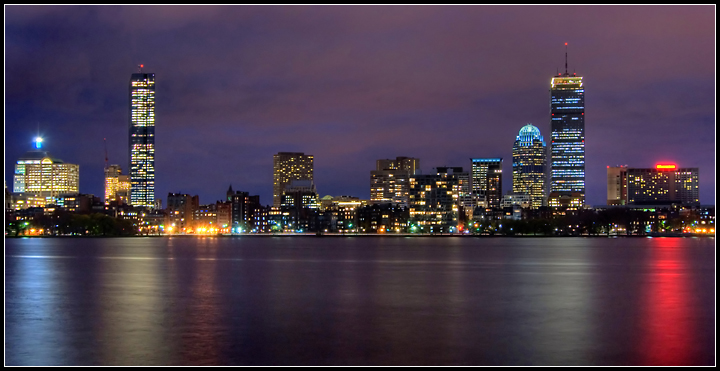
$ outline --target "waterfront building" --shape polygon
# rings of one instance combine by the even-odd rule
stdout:
[[[283,193],[292,180],[308,180],[312,182],[314,179],[314,157],[303,153],[293,152],[281,152],[273,156],[273,163],[273,207],[280,207],[283,201]]]
[[[155,207],[155,84],[155,73],[144,73],[140,72],[131,75],[130,84],[130,106],[129,139],[130,168],[129,172],[131,185],[130,202],[133,206],[151,208]]]
[[[36,206],[43,206],[55,203],[60,194],[79,193],[79,165],[66,163],[59,159],[53,157],[49,152],[42,150],[42,138],[37,137],[35,141],[35,149],[27,152],[16,161],[13,186],[13,193],[29,194],[23,197],[33,199],[32,204]],[[37,201],[44,198],[40,205]]]
[[[167,215],[168,219],[165,226],[165,232],[176,234],[191,233],[194,231],[194,219],[195,211],[199,209],[199,196],[192,196],[188,194],[173,193],[169,193],[167,199]]]
[[[221,227],[217,221],[217,211],[216,204],[209,204],[207,205],[201,205],[195,210],[193,210],[193,220],[195,233],[200,234],[213,234],[221,232]]]
[[[472,158],[471,181],[471,189],[472,195],[477,199],[479,207],[494,208],[499,208],[502,200],[502,158]]]
[[[425,175],[415,175],[410,178],[409,213],[410,223],[416,228],[411,232],[447,233],[456,231],[462,220],[459,202],[460,195],[467,186],[462,180],[468,178],[467,173],[463,171],[461,167],[439,167],[435,174]]]
[[[627,173],[628,165],[622,165],[620,166],[607,166],[607,205],[627,205]]]
[[[699,168],[679,168],[674,164],[659,164],[654,168],[627,168],[627,204],[659,204],[680,203],[684,205],[699,205]]]
[[[215,206],[216,212],[216,222],[222,233],[229,233],[232,222],[232,204],[231,200],[229,201],[217,201]]]
[[[370,178],[370,199],[372,202],[383,203],[390,202],[400,204],[404,206],[408,206],[409,184],[409,177],[416,174],[419,169],[419,159],[406,157],[398,157],[394,160],[390,159],[382,159],[376,161],[376,170],[371,171]]]
[[[130,177],[127,175],[123,175],[120,165],[111,165],[105,168],[105,204],[108,205],[112,202],[117,202],[123,204],[129,204],[130,200],[129,196],[130,194]]]
[[[408,232],[409,209],[396,203],[375,203],[375,204],[363,206],[357,209],[357,223],[352,224],[350,231],[359,231],[365,233],[377,233],[381,234],[388,233],[403,233]],[[418,232],[417,225],[415,232]]]
[[[513,145],[513,193],[518,194],[526,194],[531,198],[530,207],[534,209],[545,206],[547,201],[546,188],[546,144],[538,128],[531,124],[526,124],[520,131]]]
[[[259,195],[255,195],[251,196],[248,192],[237,191],[234,193],[229,195],[231,205],[230,216],[230,232],[235,233],[250,232],[256,229],[255,219],[258,211],[261,207]]]
[[[584,206],[585,200],[585,134],[584,113],[585,107],[583,77],[567,73],[567,51],[566,53],[565,74],[559,74],[551,79],[550,97],[551,119],[551,179],[550,189],[551,197],[557,200],[566,196],[581,201],[580,207]]]

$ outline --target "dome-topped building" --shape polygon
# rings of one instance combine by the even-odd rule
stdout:
[[[546,205],[546,145],[539,129],[535,126],[529,123],[520,129],[520,130],[513,147],[513,193],[518,194],[526,194],[531,196],[531,208],[537,208]]]

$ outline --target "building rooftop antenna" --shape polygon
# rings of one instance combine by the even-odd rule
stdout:
[[[144,66],[144,64],[138,64],[138,69],[139,73],[142,73],[142,69]]]
[[[567,52],[567,47],[568,43],[566,41],[565,46],[566,46],[565,61],[565,76],[569,76],[568,72],[567,57],[568,53]]]

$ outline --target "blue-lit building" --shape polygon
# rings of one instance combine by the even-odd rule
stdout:
[[[576,207],[584,207],[585,197],[585,134],[584,113],[585,107],[583,78],[574,74],[570,75],[566,68],[566,73],[552,78],[551,83],[551,159],[550,202],[553,207],[553,200],[563,197],[570,197],[575,200]]]
[[[502,158],[472,158],[471,178],[471,190],[472,194],[478,201],[478,205],[490,208],[500,208],[502,199]]]
[[[538,128],[530,123],[520,129],[513,146],[513,193],[518,194],[524,194],[530,196],[530,208],[537,208],[546,205],[547,198],[546,189],[546,144]]]
[[[131,185],[130,196],[130,203],[134,206],[151,208],[155,207],[154,191],[155,187],[155,98],[155,77],[153,73],[136,73],[131,75],[130,86],[130,116],[129,129],[130,181]]]

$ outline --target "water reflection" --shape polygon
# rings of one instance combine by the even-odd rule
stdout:
[[[10,365],[446,365],[533,365],[712,364],[714,360],[714,241],[681,239],[578,239],[348,238],[344,239],[284,238],[158,238],[154,239],[82,239],[6,240],[6,362]]]
[[[692,317],[697,307],[689,280],[689,267],[687,261],[688,250],[675,246],[675,240],[662,238],[655,241],[649,265],[649,276],[643,289],[643,296],[640,316],[643,332],[638,345],[641,358],[638,363],[649,365],[688,365],[701,364],[697,347],[699,342],[697,336],[700,329],[693,328],[696,323]]]

